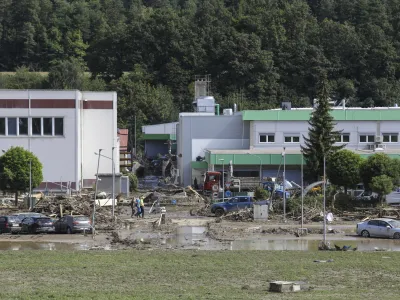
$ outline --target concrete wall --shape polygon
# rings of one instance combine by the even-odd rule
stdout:
[[[251,133],[251,147],[265,149],[272,148],[282,148],[284,147],[296,149],[300,149],[300,144],[304,143],[303,135],[307,137],[309,125],[306,121],[253,121],[253,129]],[[382,135],[386,133],[394,133],[398,135],[400,130],[400,122],[396,121],[337,121],[336,130],[343,130],[343,133],[350,134],[350,142],[346,144],[348,149],[358,150],[367,150],[367,145],[372,143],[362,143],[358,140],[360,135]],[[275,143],[259,143],[259,134],[275,134]],[[300,143],[284,143],[284,136],[295,136],[295,135],[300,137]],[[400,149],[400,138],[398,143],[384,143],[387,149]]]
[[[178,161],[178,167],[180,171],[180,183],[186,186],[192,183],[192,171],[191,162],[195,160],[197,156],[204,156],[208,149],[249,149],[249,122],[243,122],[241,114],[229,116],[216,116],[189,114],[180,115],[180,120],[177,132],[177,139],[178,145],[177,149]]]

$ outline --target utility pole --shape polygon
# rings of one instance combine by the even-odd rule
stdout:
[[[324,154],[323,161],[323,200],[323,219],[324,217],[323,224],[323,239],[324,247],[326,244],[326,157]]]
[[[33,209],[32,208],[32,158],[30,158],[30,162],[29,179],[29,210]]]
[[[96,204],[97,196],[98,184],[99,166],[100,162],[101,152],[103,149],[99,149],[98,156],[98,160],[96,177],[95,188],[94,202],[93,207],[92,227],[92,232],[93,238],[94,240],[95,234],[95,222]]]
[[[112,217],[114,222],[115,212],[115,168],[114,155],[114,151],[115,147],[112,147]]]
[[[286,186],[285,181],[286,181],[285,177],[286,165],[286,161],[285,156],[286,158],[285,151],[285,146],[283,149],[283,219],[286,224]]]
[[[137,146],[136,131],[136,113],[134,116],[134,150],[135,148],[134,152],[136,158],[137,156]]]
[[[303,231],[304,221],[304,186],[304,174],[303,170],[304,156],[303,152],[301,151],[301,186],[301,228]]]
[[[222,162],[222,182],[223,198],[223,203],[225,199],[225,188],[224,173],[224,159],[220,159],[218,160]]]

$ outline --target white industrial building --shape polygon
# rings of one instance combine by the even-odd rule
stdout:
[[[224,109],[223,115],[214,112],[218,107],[209,96],[206,102],[201,96],[195,104],[194,113],[180,113],[178,122],[176,126],[177,158],[177,166],[180,184],[184,186],[193,185],[195,177],[198,182],[202,182],[204,172],[208,170],[222,171],[224,164],[225,170],[232,170],[234,177],[277,177],[279,170],[282,174],[283,152],[285,153],[286,171],[286,178],[291,181],[300,182],[301,175],[300,168],[302,162],[301,153],[301,147],[304,143],[304,136],[308,136],[309,120],[314,107],[300,108],[236,111],[235,106],[231,109]],[[342,131],[336,145],[345,144],[347,149],[366,157],[378,152],[385,153],[393,158],[400,158],[400,107],[394,107],[356,108],[352,107],[339,106],[332,108],[332,114],[336,123],[336,130]]]
[[[112,148],[115,147],[114,152],[115,172],[119,174],[119,142],[117,136],[117,92],[90,92],[74,90],[0,90],[0,149],[5,150],[14,146],[20,146],[30,151],[37,156],[43,165],[43,182],[38,189],[51,188],[58,188],[68,186],[75,190],[87,187],[92,187],[96,177],[98,157],[95,153],[102,149],[99,169],[99,173],[112,173]]]

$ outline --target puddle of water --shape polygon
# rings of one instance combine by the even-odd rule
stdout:
[[[273,239],[262,238],[246,239],[240,239],[233,241],[220,242],[209,238],[205,235],[206,227],[178,227],[176,235],[166,240],[166,243],[177,248],[209,250],[271,250],[280,251],[284,250],[303,251],[316,251],[321,240],[322,236],[315,239],[279,239],[274,237]],[[377,250],[400,251],[400,240],[378,239],[367,239],[355,237],[351,238],[345,237],[340,240],[328,240],[333,248],[335,244],[341,247],[345,245],[353,248],[357,247],[357,251],[373,251]]]
[[[73,244],[63,243],[41,242],[33,242],[29,241],[23,242],[19,242],[11,241],[13,242],[6,241],[8,242],[0,242],[0,251],[3,250],[65,250],[69,251],[78,250],[89,250],[90,246],[83,244]]]

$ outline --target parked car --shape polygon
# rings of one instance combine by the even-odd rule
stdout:
[[[363,222],[358,223],[356,229],[357,234],[364,237],[384,237],[389,238],[400,239],[400,222],[392,219],[386,218],[379,218],[377,219],[373,219]]]
[[[254,202],[252,197],[248,196],[238,196],[230,198],[229,199],[223,202],[214,203],[211,207],[211,212],[215,214],[216,216],[220,216],[224,215],[229,212],[236,211],[247,208],[252,208]],[[267,200],[263,201],[256,202],[261,204],[263,204],[261,203],[268,204]]]
[[[23,213],[13,214],[12,216],[18,217],[17,218],[19,221],[20,224],[24,218],[31,217],[48,217],[45,215],[40,213],[28,212],[27,213]]]
[[[370,201],[377,200],[378,198],[378,194],[371,191],[363,191],[363,192],[354,198],[357,200],[366,201]]]
[[[33,234],[38,233],[42,233],[44,232],[49,233],[54,232],[54,225],[52,219],[48,217],[34,216],[32,217],[27,217],[22,220],[21,225],[21,232]]]
[[[91,221],[89,217],[80,215],[76,215],[72,216],[70,215],[66,215],[54,223],[55,231],[57,233],[66,233],[70,234],[78,232],[86,232],[90,233],[92,230]]]
[[[12,233],[20,231],[19,220],[17,217],[13,216],[0,216],[0,234],[3,233]]]

